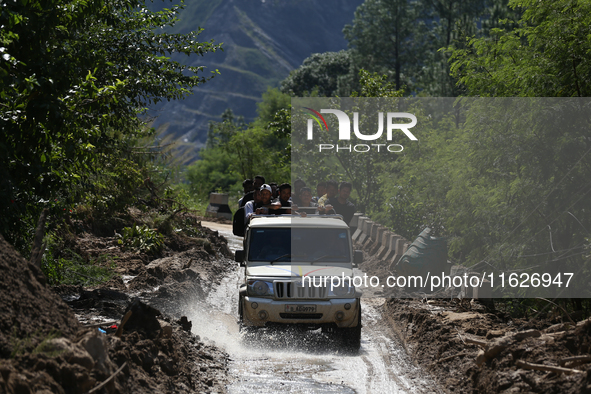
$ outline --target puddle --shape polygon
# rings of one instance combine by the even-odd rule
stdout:
[[[249,346],[239,332],[237,323],[238,289],[243,279],[244,268],[231,273],[209,294],[205,303],[196,304],[188,313],[189,320],[193,320],[193,332],[225,350],[230,356],[229,375],[235,377],[226,389],[230,393],[275,393],[279,392],[306,393],[434,393],[440,392],[433,383],[424,378],[425,373],[414,366],[399,343],[391,338],[391,333],[386,332],[381,325],[380,303],[384,300],[372,299],[362,301],[364,327],[362,331],[361,349],[358,355],[353,356],[345,354],[340,350],[338,343],[318,330],[311,332],[301,332],[290,330],[279,330],[250,341],[257,346]],[[212,228],[227,238],[231,251],[242,248],[242,239],[231,234],[231,226],[218,223],[202,222],[202,225]]]

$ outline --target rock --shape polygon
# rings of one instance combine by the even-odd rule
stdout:
[[[126,308],[125,315],[128,311],[132,311],[131,315],[123,327],[123,330],[127,332],[134,331],[143,332],[148,337],[154,339],[160,334],[161,327],[157,317],[161,315],[160,311],[142,302],[137,298]]]
[[[26,376],[20,373],[13,372],[9,376],[6,386],[7,386],[7,392],[12,393],[24,394],[33,393],[31,388],[28,383]]]
[[[532,337],[536,337],[536,338],[541,336],[541,332],[539,330],[531,329],[530,330],[520,331],[522,332],[517,332],[513,337],[517,340],[522,340],[526,338]]]
[[[63,337],[61,338],[55,338],[48,341],[44,348],[44,352],[48,353],[61,354],[62,356],[67,362],[80,365],[89,371],[92,370],[95,364],[94,360],[90,353],[84,349],[84,347],[77,346],[68,339]]]
[[[67,392],[83,393],[89,391],[96,384],[96,380],[90,376],[89,371],[76,364],[62,364],[61,369],[61,377],[62,385],[66,386]]]
[[[168,323],[162,320],[159,320],[159,323],[161,327],[161,330],[160,337],[165,338],[171,338],[173,333],[173,327]]]
[[[494,358],[513,343],[513,337],[504,337],[499,339],[498,339],[491,343],[487,346],[486,350],[479,352],[476,358],[476,364],[479,366],[488,361]]]
[[[106,339],[104,335],[100,335],[95,331],[91,331],[82,338],[78,343],[80,345],[88,352],[94,361],[96,367],[105,374],[109,374],[112,373],[111,362],[108,355]]]
[[[175,364],[173,359],[169,357],[167,357],[164,353],[160,352],[158,357],[161,370],[169,376],[173,376],[177,374],[177,372],[175,368]]]
[[[490,330],[486,335],[486,339],[491,339],[500,337],[504,336],[504,332],[501,330]]]
[[[182,329],[185,331],[190,332],[192,328],[192,322],[190,321],[187,320],[189,319],[185,316],[182,316],[177,322],[177,324],[181,325]]]

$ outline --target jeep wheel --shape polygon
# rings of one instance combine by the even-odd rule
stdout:
[[[361,307],[359,307],[358,318],[358,326],[351,328],[342,328],[338,330],[343,346],[348,350],[356,354],[359,350],[361,345],[361,327],[362,329],[361,320]]]
[[[258,333],[258,327],[244,325],[244,321],[243,302],[243,297],[239,297],[239,304],[238,308],[239,318],[238,323],[239,327],[239,331],[242,343],[246,345],[256,342]]]

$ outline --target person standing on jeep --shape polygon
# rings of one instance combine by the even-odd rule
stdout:
[[[296,205],[296,204],[292,203],[292,208],[294,212],[301,214],[299,215],[305,216],[308,214],[315,214],[318,209],[318,204],[312,201],[312,193],[311,189],[307,187],[300,188],[300,203]]]
[[[338,185],[336,181],[331,180],[326,182],[327,185],[326,190],[326,194],[319,198],[318,202],[319,212],[320,213],[327,213],[325,207],[326,204],[329,199],[335,197],[338,192]]]
[[[356,210],[356,206],[351,202],[348,199],[352,190],[352,184],[348,182],[343,182],[339,185],[338,196],[333,197],[328,199],[325,204],[325,213],[327,214],[334,213],[342,215],[345,223],[349,224],[354,215]]]
[[[254,200],[247,203],[244,208],[245,220],[247,224],[250,218],[253,214],[269,214],[270,211],[278,210],[282,206],[278,203],[272,203],[271,200],[272,192],[272,188],[267,184],[263,184],[260,188],[259,194],[260,196],[260,200],[256,202]]]
[[[319,181],[316,187],[316,196],[314,196],[311,201],[317,204],[321,197],[325,195],[326,193],[326,183],[325,181],[321,181],[320,183]]]
[[[245,217],[244,225],[249,222],[248,221],[249,217],[253,214],[257,207],[261,206],[261,191],[262,190],[258,189],[253,191],[253,200],[247,202],[244,206],[244,219]]]
[[[265,183],[265,179],[262,175],[258,175],[254,177],[253,186],[253,191],[246,194],[244,196],[241,200],[241,205],[239,205],[239,208],[247,206],[246,205],[246,203],[253,200],[255,191],[260,190],[261,186]]]
[[[306,186],[306,184],[304,180],[298,178],[294,183],[294,187],[292,191],[291,197],[291,201],[295,204],[300,205],[301,202],[300,197],[300,189]]]
[[[291,208],[292,204],[291,200],[291,185],[287,183],[284,183],[279,186],[279,198],[274,201],[274,204],[279,204],[282,209],[277,209],[274,213],[278,215],[283,214],[291,214],[291,209],[286,208]]]
[[[239,199],[238,203],[239,207],[243,207],[244,205],[243,200],[246,195],[254,190],[254,183],[252,179],[245,179],[242,184],[244,193],[243,197]]]

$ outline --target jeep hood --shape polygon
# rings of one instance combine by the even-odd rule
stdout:
[[[268,265],[250,266],[246,268],[246,277],[295,277],[318,276],[343,276],[341,275],[353,277],[353,269],[339,266],[334,266],[302,264],[303,265]]]

